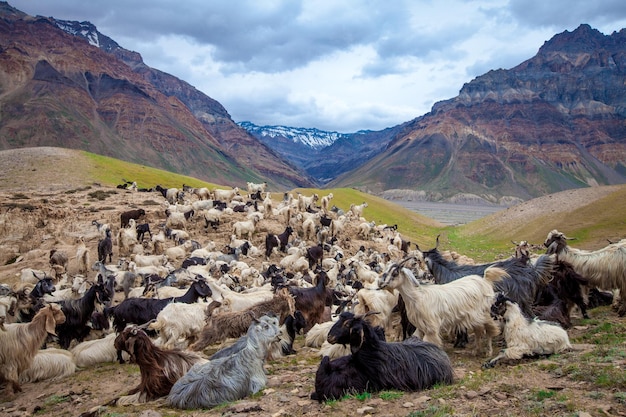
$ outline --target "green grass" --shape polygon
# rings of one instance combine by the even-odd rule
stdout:
[[[201,187],[214,188],[219,185],[199,180],[195,178],[137,164],[84,151],[80,152],[90,160],[91,168],[88,174],[93,181],[105,185],[114,186],[123,182],[123,180],[136,181],[139,188],[149,188],[159,184],[165,187],[175,187],[182,188],[182,183],[194,187]]]

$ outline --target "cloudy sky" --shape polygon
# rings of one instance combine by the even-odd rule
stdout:
[[[607,35],[626,27],[626,2],[622,0],[249,0],[119,0],[96,1],[76,0],[8,0],[11,5],[31,15],[53,16],[58,19],[90,21],[124,48],[139,52],[148,65],[179,77],[220,102],[237,122],[247,120],[260,125],[269,124],[317,128],[348,133],[363,129],[377,130],[396,125],[427,113],[435,102],[456,96],[463,84],[492,69],[511,68],[533,56],[546,40],[558,33],[574,30],[583,22]]]

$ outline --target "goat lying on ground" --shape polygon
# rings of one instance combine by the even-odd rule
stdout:
[[[189,370],[194,364],[205,363],[206,359],[193,352],[162,349],[154,345],[152,341],[139,326],[129,326],[115,338],[115,348],[119,351],[126,351],[134,362],[139,366],[141,374],[141,380],[138,386],[130,390],[129,395],[118,398],[116,404],[121,405],[151,401],[168,395],[173,384]]]
[[[338,399],[349,393],[374,392],[385,390],[418,391],[429,388],[436,384],[449,384],[453,382],[454,376],[452,365],[446,353],[434,344],[422,341],[413,337],[401,342],[389,343],[365,320],[365,316],[357,316],[349,312],[344,312],[329,331],[328,342],[338,344],[349,344],[352,354],[330,361],[329,357],[324,357],[316,373],[315,391],[310,397],[321,402],[330,399]]]
[[[279,329],[276,325],[254,319],[246,334],[247,341],[243,349],[226,357],[215,359],[203,364],[198,364],[193,367],[172,386],[168,398],[168,402],[171,406],[184,409],[203,408],[211,408],[223,403],[239,400],[257,392],[264,388],[267,380],[263,366],[270,343],[275,340],[279,334]]]
[[[504,336],[507,347],[496,356],[482,366],[486,368],[494,367],[499,360],[503,358],[517,360],[525,356],[548,355],[561,352],[571,348],[567,332],[557,324],[535,319],[528,319],[524,316],[516,303],[499,292],[491,309],[493,317],[502,317],[504,321]]]

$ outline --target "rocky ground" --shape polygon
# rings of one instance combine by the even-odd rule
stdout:
[[[626,345],[603,346],[590,337],[624,329],[623,321],[607,306],[590,311],[591,320],[574,319],[575,326],[569,332],[575,348],[571,352],[540,359],[526,359],[518,363],[505,363],[489,370],[480,369],[485,357],[473,357],[467,350],[455,350],[448,341],[445,348],[454,365],[456,376],[455,384],[414,393],[386,392],[322,403],[310,400],[315,374],[320,358],[316,349],[303,347],[304,336],[298,336],[295,345],[298,354],[267,363],[268,385],[262,392],[251,397],[210,410],[183,411],[171,409],[159,402],[140,406],[119,407],[106,405],[111,399],[124,394],[138,383],[140,376],[136,365],[110,363],[79,370],[73,375],[58,380],[24,384],[22,393],[14,397],[0,396],[0,415],[13,417],[37,415],[56,416],[77,416],[90,411],[99,416],[228,416],[241,415],[264,416],[336,416],[359,415],[394,416],[441,416],[448,415],[471,416],[493,415],[512,416],[625,416],[626,410]],[[119,211],[142,206],[148,213],[146,220],[155,225],[164,221],[160,195],[137,193],[92,185],[88,187],[9,190],[0,191],[0,282],[17,285],[17,275],[23,267],[46,269],[49,250],[55,248],[73,254],[78,236],[85,236],[95,261],[97,236],[91,220],[107,221],[118,227]],[[211,239],[223,245],[230,234],[228,226],[210,237],[198,223],[193,229],[201,243]],[[261,233],[252,240],[260,248],[266,231],[281,232],[282,225],[264,220]],[[362,242],[354,238],[354,230],[349,230],[350,238],[344,241],[349,253],[355,251]],[[77,273],[75,261],[70,263],[69,274]],[[595,375],[595,368],[607,371],[601,375]]]

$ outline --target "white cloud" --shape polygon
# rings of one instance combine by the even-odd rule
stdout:
[[[233,0],[226,1],[110,0],[105,3],[80,0],[13,0],[9,4],[27,13],[71,20],[90,21],[125,48],[140,52],[147,64],[181,78],[223,104],[236,121],[249,120],[258,124],[279,124],[350,132],[362,129],[381,129],[404,122],[428,112],[435,102],[455,97],[463,84],[491,69],[510,68],[533,56],[544,42],[556,34],[586,23],[606,34],[626,27],[626,7],[621,0],[582,1],[578,0],[508,0],[448,1],[318,0]]]

